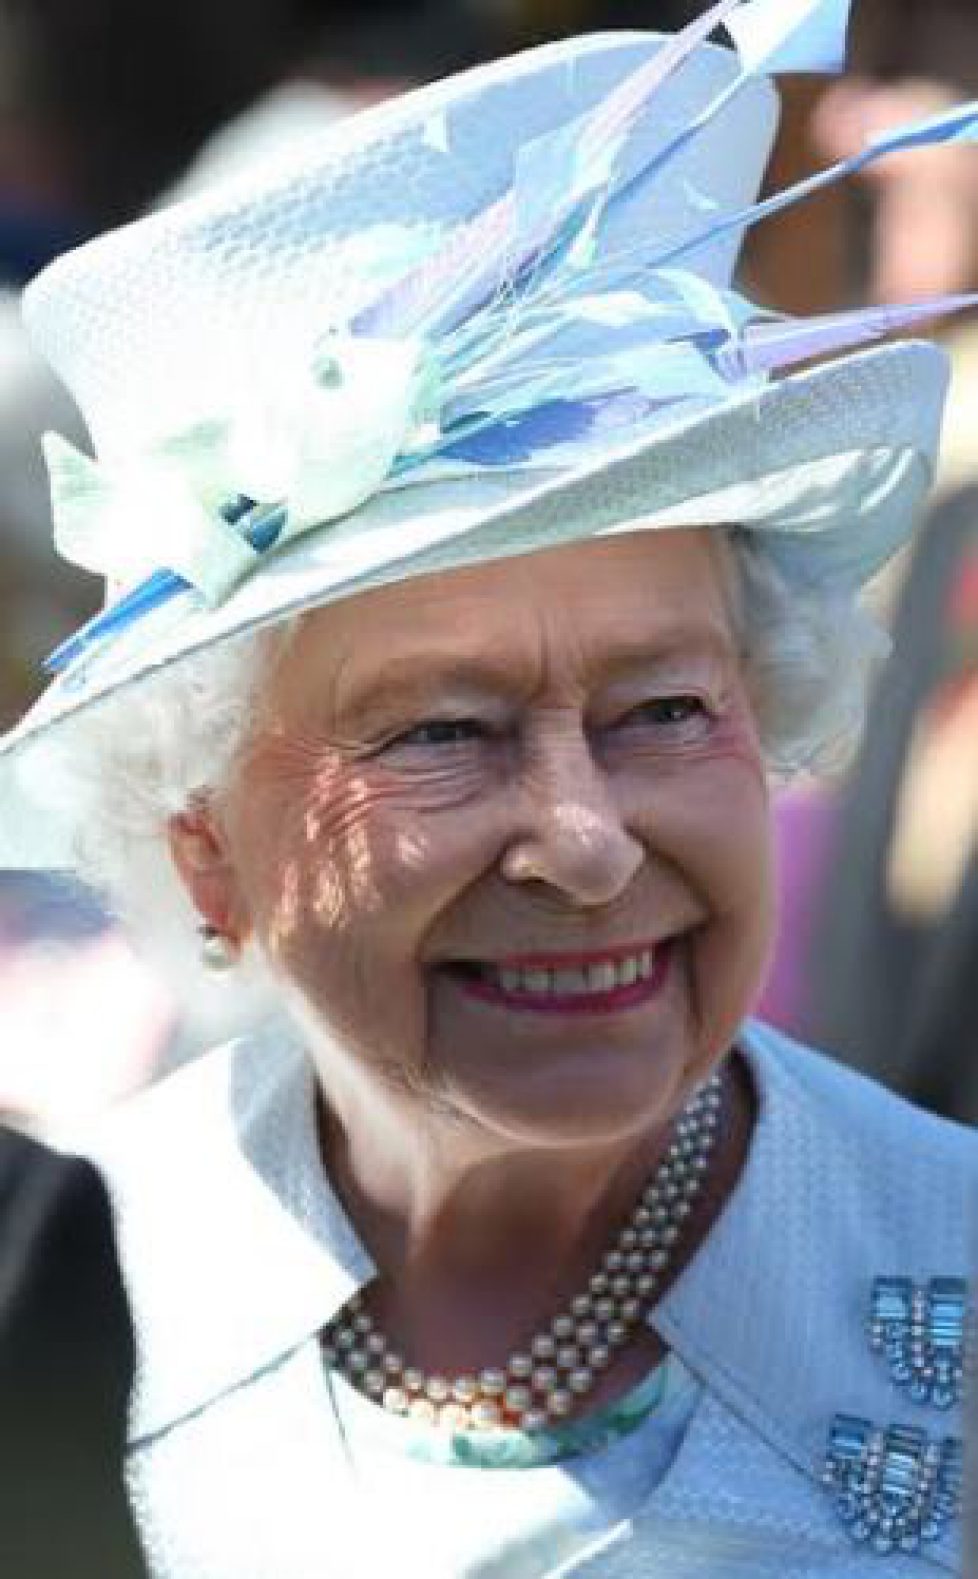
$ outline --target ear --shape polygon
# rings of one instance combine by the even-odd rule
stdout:
[[[251,928],[224,833],[212,809],[206,801],[202,800],[169,819],[167,830],[171,858],[194,907],[202,921],[223,936],[243,944]]]

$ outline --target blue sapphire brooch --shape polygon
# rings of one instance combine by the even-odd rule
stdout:
[[[937,1539],[960,1510],[962,1478],[962,1443],[956,1438],[935,1439],[922,1429],[898,1424],[880,1428],[861,1418],[839,1414],[832,1421],[822,1480],[854,1542],[865,1543],[878,1553],[917,1552],[925,1544]]]
[[[916,1284],[906,1277],[882,1276],[874,1279],[867,1330],[871,1348],[885,1359],[892,1380],[916,1403],[947,1409],[960,1400],[972,1324],[969,1309],[967,1280],[956,1277],[933,1277],[926,1285]]]

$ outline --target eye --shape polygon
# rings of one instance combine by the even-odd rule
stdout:
[[[681,694],[652,699],[629,711],[622,720],[623,725],[651,725],[675,728],[705,718],[707,714],[705,705],[699,697]]]
[[[477,719],[454,718],[424,720],[398,735],[388,743],[388,749],[408,747],[436,747],[455,746],[483,738],[486,733],[485,725]]]

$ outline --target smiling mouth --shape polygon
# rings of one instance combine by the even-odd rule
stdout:
[[[532,956],[495,962],[458,962],[447,969],[467,995],[518,1011],[550,1013],[607,1013],[644,1004],[660,992],[666,980],[672,949],[671,940],[627,951],[582,956]]]

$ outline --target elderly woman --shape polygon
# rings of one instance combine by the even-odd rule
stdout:
[[[334,1575],[909,1576],[953,1568],[961,1447],[954,1433],[965,1324],[965,1202],[976,1176],[973,1141],[748,1020],[772,935],[767,774],[834,760],[854,727],[876,638],[854,605],[857,588],[905,537],[931,468],[946,374],[938,351],[912,341],[825,361],[921,311],[793,324],[764,317],[728,285],[764,157],[773,114],[764,68],[826,67],[838,53],[839,5],[722,3],[675,40],[626,34],[574,41],[468,74],[356,119],[294,165],[145,221],[61,261],[32,288],[28,320],[89,415],[99,462],[49,443],[58,546],[109,578],[107,610],[51,659],[60,677],[3,749],[7,858],[83,870],[174,947],[198,931],[201,960],[252,1027],[119,1114],[95,1149],[112,1183],[138,1343],[128,1477],[153,1574],[231,1579]],[[737,51],[704,42],[723,19]],[[201,986],[188,951],[183,990]]]

